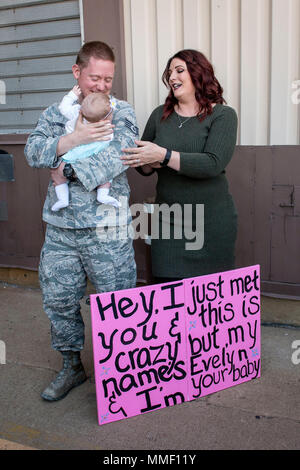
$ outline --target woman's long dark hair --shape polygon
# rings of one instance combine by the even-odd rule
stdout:
[[[169,94],[165,101],[162,119],[163,120],[167,119],[174,111],[174,106],[178,103],[169,84],[169,78],[170,74],[169,69],[172,60],[176,58],[183,60],[187,64],[187,69],[191,77],[192,82],[195,88],[195,97],[199,105],[200,112],[198,116],[200,121],[206,118],[206,116],[212,113],[212,103],[219,103],[221,104],[226,103],[223,97],[223,89],[215,76],[213,66],[201,52],[190,49],[186,49],[178,52],[169,59],[166,67],[162,76],[162,79],[164,83],[170,90]]]

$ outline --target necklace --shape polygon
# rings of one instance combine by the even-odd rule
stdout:
[[[183,121],[181,121],[179,116],[176,112],[177,118],[178,116],[179,123],[178,128],[182,128],[183,125],[194,116],[189,117]]]

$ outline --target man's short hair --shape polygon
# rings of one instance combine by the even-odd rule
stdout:
[[[112,48],[106,44],[100,41],[92,41],[84,44],[79,51],[76,60],[76,64],[82,68],[87,67],[90,58],[93,57],[99,59],[110,61],[114,63],[115,62],[115,58]]]

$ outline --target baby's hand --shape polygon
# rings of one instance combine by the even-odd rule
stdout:
[[[75,85],[72,90],[77,97],[79,97],[81,94],[81,90],[79,86],[77,85]]]

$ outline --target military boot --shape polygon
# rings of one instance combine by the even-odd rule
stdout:
[[[56,401],[61,399],[65,397],[71,389],[83,383],[87,378],[80,357],[80,352],[66,351],[62,351],[63,361],[63,367],[53,382],[45,389],[41,395],[44,400],[51,401]]]

